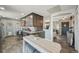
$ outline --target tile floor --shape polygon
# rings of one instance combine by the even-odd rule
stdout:
[[[54,40],[54,41],[59,43],[60,45],[61,43],[62,48],[61,53],[77,53],[77,52],[74,48],[70,47],[68,43],[67,44],[67,39],[66,38],[62,36],[58,36],[59,38]]]
[[[22,53],[22,40],[19,40],[18,37],[13,36],[5,38],[3,42],[2,43],[2,52],[5,53]]]
[[[22,44],[22,40],[19,40],[19,38],[14,36],[9,37],[5,38],[5,40],[1,43],[3,43],[2,46],[2,52],[5,53],[22,53],[22,46],[23,48]],[[61,53],[76,53],[78,51],[75,51],[75,49],[69,46],[65,39],[66,38],[60,37],[58,38],[61,38],[57,40],[57,39],[53,41],[60,43],[62,47]]]

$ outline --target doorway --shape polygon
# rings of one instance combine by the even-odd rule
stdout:
[[[61,27],[61,30],[63,31],[61,31],[63,36],[67,36],[67,31],[69,31],[69,22],[61,22],[62,29]]]

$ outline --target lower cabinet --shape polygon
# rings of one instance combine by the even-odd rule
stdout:
[[[44,38],[45,38],[45,31],[41,31],[38,35],[39,37]]]
[[[41,53],[39,51],[26,42],[25,43],[25,44],[23,48],[24,48],[24,53]]]

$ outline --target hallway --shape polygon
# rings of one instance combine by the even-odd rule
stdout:
[[[60,45],[61,43],[62,48],[61,53],[77,53],[77,52],[74,48],[70,47],[66,40],[68,39],[62,36],[58,36],[57,35],[58,39],[54,39],[54,41],[59,43]]]

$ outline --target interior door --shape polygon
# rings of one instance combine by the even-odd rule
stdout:
[[[62,26],[62,30],[61,28],[62,32],[62,35],[66,36],[67,35],[67,31],[69,31],[69,22],[62,22],[61,24]]]
[[[6,28],[6,32],[8,33],[6,33],[8,36],[11,31],[11,36],[13,34],[14,30],[13,24],[9,22],[8,24],[7,22]]]

